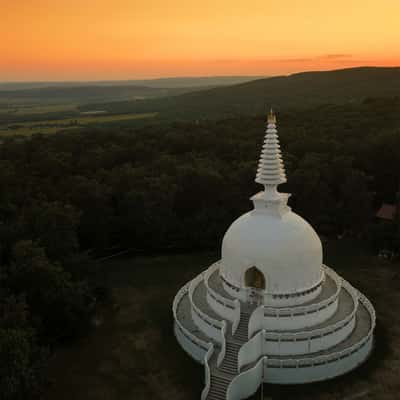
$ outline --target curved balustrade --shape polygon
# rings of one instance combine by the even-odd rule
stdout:
[[[328,267],[324,265],[324,269],[328,274],[334,281],[336,285],[336,289],[335,293],[328,298],[318,303],[314,303],[304,306],[298,306],[282,308],[274,307],[263,306],[265,316],[286,317],[291,316],[304,315],[316,312],[324,309],[329,306],[336,301],[341,289],[343,279],[339,276],[333,270]]]
[[[367,335],[364,336],[360,341],[345,349],[340,351],[330,353],[330,354],[313,357],[294,359],[281,359],[267,358],[267,366],[271,368],[301,368],[330,363],[350,356],[361,349],[371,339],[376,323],[376,318],[375,311],[372,305],[366,297],[360,293],[357,293],[359,300],[369,312],[371,319],[371,325]]]
[[[338,321],[334,324],[321,328],[300,332],[270,332],[266,331],[265,340],[272,341],[296,341],[307,340],[325,336],[336,332],[344,327],[353,320],[358,309],[358,300],[359,292],[346,281],[343,280],[342,286],[350,295],[352,299],[354,306],[353,311],[342,320]]]
[[[199,308],[197,306],[193,298],[194,291],[195,291],[198,285],[204,278],[204,273],[203,273],[201,274],[200,274],[192,280],[189,284],[189,298],[192,308],[193,311],[204,321],[208,324],[217,329],[222,329],[224,323],[220,320],[215,319],[211,317],[205,313]]]
[[[352,312],[343,319],[334,324],[322,328],[301,332],[286,332],[282,333],[278,332],[269,332],[264,329],[260,330],[245,344],[240,348],[238,356],[238,369],[240,372],[242,367],[256,361],[260,356],[260,348],[263,349],[262,342],[260,346],[260,340],[271,341],[289,341],[294,342],[307,341],[333,334],[344,328],[353,321],[357,312],[359,301],[363,304],[371,316],[371,326],[368,334],[363,340],[344,350],[327,355],[314,358],[292,359],[279,359],[269,358],[268,365],[271,367],[280,368],[305,367],[327,363],[352,354],[365,344],[371,336],[375,326],[375,311],[368,299],[347,282],[343,280],[343,287],[351,296],[354,306]]]
[[[188,340],[197,346],[206,351],[207,351],[212,344],[211,342],[207,342],[199,338],[193,334],[182,325],[177,316],[177,311],[180,303],[183,297],[188,293],[189,289],[189,283],[181,288],[176,295],[174,299],[172,308],[173,310],[174,321],[176,326]]]
[[[240,311],[241,313],[240,301],[237,299],[232,300],[223,296],[215,291],[209,284],[209,280],[211,276],[220,266],[220,260],[210,266],[206,271],[204,275],[204,284],[205,284],[208,296],[215,302],[214,306],[209,302],[213,309],[224,318],[230,320],[232,323],[232,335],[235,333],[240,321]]]
[[[220,265],[220,261],[218,261],[210,266],[206,271],[204,276],[204,280],[207,290],[208,294],[216,301],[227,308],[234,309],[236,308],[239,302],[237,299],[233,300],[225,297],[218,293],[213,289],[210,287],[209,283],[209,279],[212,274],[218,269]]]

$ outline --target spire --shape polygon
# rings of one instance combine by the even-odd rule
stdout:
[[[259,161],[255,182],[264,185],[267,191],[267,186],[272,186],[276,188],[279,184],[286,182],[286,177],[284,165],[282,160],[280,146],[276,126],[276,117],[272,109],[271,109],[268,115],[266,133]]]
[[[264,185],[264,191],[258,193],[251,198],[255,208],[254,212],[266,213],[280,217],[291,209],[287,206],[287,202],[290,195],[287,193],[282,193],[278,192],[277,187],[286,181],[286,176],[280,148],[279,140],[276,127],[276,117],[272,109],[268,113],[266,134],[259,161],[255,182]]]
[[[272,124],[276,124],[276,117],[273,111],[272,107],[271,107],[268,115],[267,122]]]

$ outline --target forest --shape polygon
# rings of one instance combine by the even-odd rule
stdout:
[[[49,355],[62,345],[85,335],[96,307],[107,300],[107,292],[92,279],[95,272],[92,260],[123,250],[148,254],[218,249],[223,234],[233,220],[251,208],[249,197],[263,188],[253,182],[265,128],[265,114],[234,116],[228,118],[173,122],[156,122],[143,126],[87,127],[54,135],[37,134],[30,137],[4,137],[0,146],[0,253],[1,263],[0,286],[0,392],[5,400],[38,398],[47,381],[45,368]],[[376,251],[383,248],[398,249],[400,245],[400,224],[398,220],[391,223],[377,221],[373,215],[382,203],[399,203],[400,161],[400,97],[366,98],[359,102],[277,110],[279,134],[289,181],[279,189],[291,193],[290,206],[309,221],[322,237],[352,236],[362,238]]]

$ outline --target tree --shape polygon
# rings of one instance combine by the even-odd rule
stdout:
[[[35,344],[34,338],[31,332],[20,329],[0,329],[0,388],[1,398],[5,400],[22,400],[38,397],[44,381],[44,369],[46,352]]]
[[[87,284],[83,282],[74,282],[69,274],[57,263],[53,263],[47,258],[44,249],[30,241],[21,241],[14,246],[12,263],[6,268],[5,285],[17,296],[24,294],[30,310],[32,323],[37,330],[40,336],[53,343],[76,336],[88,327],[94,304],[94,300]]]
[[[26,209],[24,216],[27,225],[29,236],[38,241],[46,250],[46,254],[52,259],[57,260],[61,260],[71,255],[77,251],[79,246],[77,234],[77,229],[79,222],[79,213],[70,205],[59,202],[48,202],[44,200],[34,202],[31,206]]]

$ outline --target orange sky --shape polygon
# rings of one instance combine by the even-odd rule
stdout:
[[[167,76],[230,75],[270,75],[314,69],[330,69],[361,65],[400,65],[400,0],[240,0],[185,0],[0,0],[0,81],[21,80],[74,80],[129,79]]]

